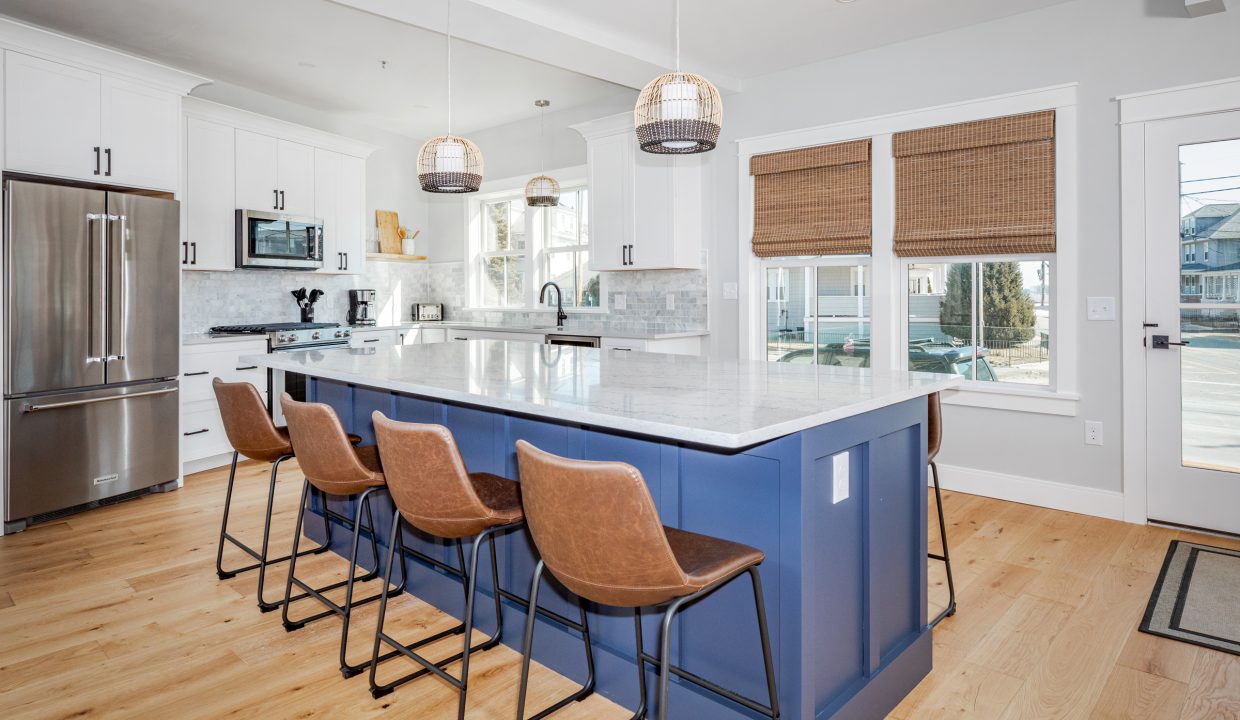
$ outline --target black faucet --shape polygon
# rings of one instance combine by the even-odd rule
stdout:
[[[548,287],[556,289],[557,309],[557,328],[562,329],[565,321],[567,320],[567,315],[564,311],[562,305],[562,289],[554,282],[545,282],[540,290],[539,295],[539,303],[545,302],[545,297]]]

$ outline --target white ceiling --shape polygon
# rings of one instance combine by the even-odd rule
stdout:
[[[322,0],[0,0],[0,14],[126,51],[193,72],[421,140],[446,130],[445,40],[444,35]],[[555,109],[582,105],[625,91],[618,85],[457,39],[453,43],[453,131],[465,132],[537,116],[534,99],[550,98]],[[387,69],[381,69],[380,60],[388,60]]]
[[[447,0],[0,0],[0,13],[359,122],[420,139],[444,131],[446,123],[445,28]],[[671,0],[453,0],[453,130],[466,132],[534,117],[533,100],[548,97],[556,110],[582,105],[637,88],[673,64]],[[1054,5],[1066,0],[681,0],[682,68],[705,74],[725,92],[741,91],[746,78]]]

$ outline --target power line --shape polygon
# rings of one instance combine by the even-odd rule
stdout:
[[[1200,182],[1215,180],[1230,179],[1236,178],[1240,178],[1240,175],[1230,175],[1226,176],[1222,176],[1206,178],[1195,179],[1181,180],[1181,183]]]
[[[1210,194],[1235,190],[1240,190],[1240,186],[1232,186],[1234,187],[1219,188],[1210,190],[1198,191],[1186,193],[1181,192],[1181,197],[1186,197],[1196,195],[1201,195]]]

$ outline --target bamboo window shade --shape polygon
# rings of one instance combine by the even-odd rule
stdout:
[[[1051,110],[899,133],[893,135],[896,181],[895,255],[906,257],[1052,253],[1056,250],[1056,207],[1055,112]]]
[[[871,185],[871,140],[865,139],[753,156],[750,162],[750,172],[754,177],[754,229],[752,249],[755,256],[765,257],[855,254],[869,254],[871,250]]]

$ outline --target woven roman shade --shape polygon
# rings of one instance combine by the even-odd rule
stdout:
[[[764,257],[854,254],[868,254],[871,250],[871,140],[854,141],[753,156],[750,163],[750,172],[754,177],[754,231],[752,247],[755,256]]]
[[[1055,171],[1055,114],[1053,110],[899,133],[892,136],[896,168],[896,221],[894,239],[894,254],[905,257],[1053,253],[1056,248]]]

